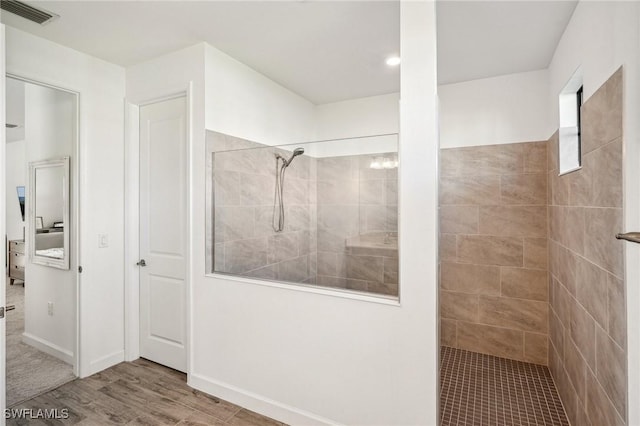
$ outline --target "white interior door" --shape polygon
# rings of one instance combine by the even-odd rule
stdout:
[[[186,345],[187,199],[187,158],[186,127],[187,123],[186,98],[180,97],[140,107],[140,254],[146,266],[140,266],[140,353],[142,357],[184,372],[187,366]]]

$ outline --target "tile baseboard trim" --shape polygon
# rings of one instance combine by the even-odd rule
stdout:
[[[229,384],[212,379],[198,374],[192,373],[188,375],[187,384],[195,389],[225,400],[235,404],[285,423],[290,424],[321,425],[339,425],[339,423],[267,398],[257,394],[236,387]]]

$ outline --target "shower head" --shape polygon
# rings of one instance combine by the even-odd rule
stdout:
[[[289,162],[294,158],[297,156],[302,155],[304,152],[305,151],[304,148],[296,148],[293,152],[292,156],[289,161]]]
[[[283,159],[284,165],[286,167],[288,167],[295,157],[303,154],[304,152],[304,148],[296,148],[293,152],[291,156],[288,160],[286,160],[282,157],[278,155],[278,157]]]

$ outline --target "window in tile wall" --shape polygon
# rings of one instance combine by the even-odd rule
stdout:
[[[580,108],[582,104],[583,93],[582,78],[582,73],[580,68],[572,77],[559,95],[559,146],[558,144],[559,172],[560,175],[568,173],[577,170],[581,168],[581,121]]]

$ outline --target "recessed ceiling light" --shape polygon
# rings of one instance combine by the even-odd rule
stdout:
[[[396,56],[393,56],[386,59],[386,64],[390,66],[395,66],[399,65],[401,61],[400,57]]]

